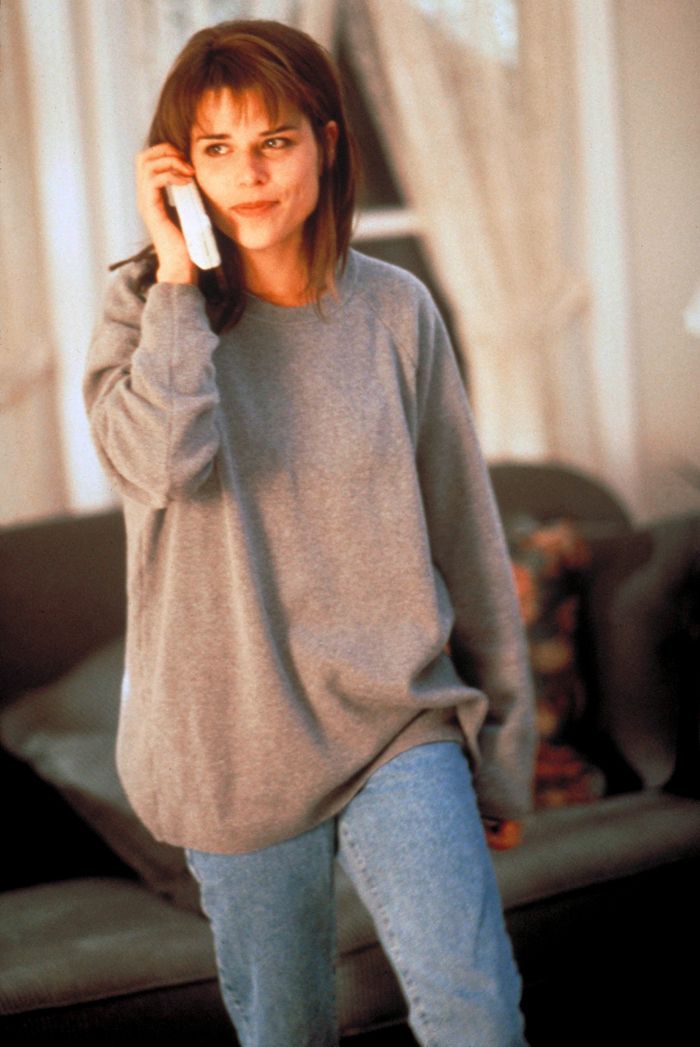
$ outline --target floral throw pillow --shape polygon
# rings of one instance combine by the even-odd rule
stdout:
[[[523,621],[526,631],[536,694],[537,721],[540,738],[536,768],[535,801],[537,807],[556,807],[591,801],[603,795],[606,787],[604,775],[570,744],[570,733],[583,712],[586,696],[577,666],[576,637],[579,618],[581,582],[590,557],[589,546],[572,521],[560,520],[543,523],[525,515],[507,521],[506,531]]]

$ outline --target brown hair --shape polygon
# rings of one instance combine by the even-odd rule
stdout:
[[[359,172],[357,148],[348,121],[339,77],[330,55],[306,33],[275,21],[259,20],[231,20],[200,31],[191,38],[174,63],[163,86],[148,137],[149,146],[168,141],[189,157],[191,130],[195,122],[199,103],[205,91],[230,89],[237,94],[254,88],[260,91],[272,119],[276,118],[280,105],[290,103],[307,117],[321,152],[322,162],[317,209],[306,221],[303,240],[308,270],[308,293],[318,303],[330,277],[335,273],[338,263],[345,264],[350,240]],[[244,289],[240,260],[234,244],[216,230],[223,261],[223,279],[214,280],[211,273],[200,273],[200,287],[210,303],[210,313],[219,331],[235,324],[244,310]],[[329,121],[336,121],[339,133],[333,156],[329,156],[324,130]],[[155,266],[147,277],[155,279]],[[148,249],[136,257],[146,257]]]

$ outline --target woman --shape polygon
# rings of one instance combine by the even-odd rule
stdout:
[[[123,268],[111,289],[90,352],[85,392],[96,444],[109,475],[124,496],[130,564],[127,665],[118,743],[119,772],[135,809],[157,838],[184,846],[213,929],[223,995],[243,1047],[337,1043],[333,980],[333,860],[343,863],[368,908],[410,1003],[410,1025],[423,1045],[521,1045],[519,987],[471,781],[474,772],[483,817],[517,819],[529,806],[533,748],[531,693],[509,564],[461,383],[442,322],[425,288],[408,273],[348,250],[357,165],[335,71],[325,52],[306,35],[277,23],[238,21],[201,31],[188,43],[165,82],[146,149],[138,159],[138,200],[153,246]],[[216,227],[223,265],[216,281],[195,270],[162,191],[195,177]]]

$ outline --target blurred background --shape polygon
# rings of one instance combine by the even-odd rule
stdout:
[[[584,469],[613,487],[639,522],[700,506],[700,2],[684,0],[4,0],[0,8],[3,128],[1,180],[0,524],[104,508],[115,502],[92,450],[80,392],[85,357],[112,263],[138,251],[146,241],[134,204],[133,158],[144,142],[160,84],[178,51],[194,30],[229,17],[272,17],[300,26],[324,43],[340,62],[365,159],[366,180],[355,240],[357,248],[409,267],[428,283],[447,316],[488,460],[560,461]]]

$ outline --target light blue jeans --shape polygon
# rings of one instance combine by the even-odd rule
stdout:
[[[418,746],[380,767],[339,816],[300,836],[259,851],[238,856],[187,851],[188,862],[201,887],[202,903],[213,928],[222,994],[243,1047],[333,1047],[338,1043],[334,993],[335,921],[333,883],[333,861],[337,855],[373,917],[381,941],[409,1003],[409,1023],[419,1043],[427,1047],[524,1047],[523,1024],[519,1008],[520,985],[503,919],[500,899],[475,800],[467,761],[457,743],[444,742]]]

